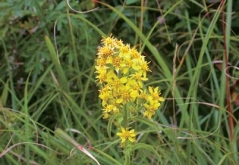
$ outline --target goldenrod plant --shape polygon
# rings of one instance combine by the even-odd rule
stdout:
[[[112,36],[107,37],[103,37],[102,41],[102,45],[99,47],[96,62],[96,80],[101,88],[99,91],[99,96],[102,101],[102,107],[103,118],[106,119],[116,115],[117,117],[114,119],[119,122],[117,123],[121,128],[121,132],[115,134],[121,138],[121,145],[125,147],[125,143],[129,142],[131,143],[135,142],[136,134],[135,130],[130,128],[130,119],[134,116],[142,115],[150,120],[154,114],[156,110],[158,110],[164,98],[160,96],[159,87],[154,87],[148,86],[148,88],[144,86],[144,81],[148,81],[147,74],[150,70],[148,64],[150,63],[145,60],[145,56],[141,55],[136,49],[135,47],[131,48],[129,44],[125,44],[120,40],[117,39]],[[123,120],[119,120],[119,118],[123,118]]]
[[[1,0],[0,6],[0,48],[0,165],[57,165],[61,164],[72,165],[222,165],[239,165],[239,53],[239,30],[238,26],[239,18],[239,1],[233,0],[115,0],[36,0],[32,1],[20,0]]]

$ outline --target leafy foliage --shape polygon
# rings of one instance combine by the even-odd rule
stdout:
[[[96,163],[93,157],[102,164],[222,164],[238,164],[239,107],[238,52],[238,2],[232,0],[224,1],[201,0],[200,2],[195,0],[146,1],[132,0],[94,1],[90,0],[72,1],[55,0],[49,1],[6,0],[0,3],[0,98],[0,159],[0,164],[92,164]],[[108,126],[106,121],[102,119],[102,109],[97,86],[94,78],[96,53],[102,36],[108,36],[112,33],[115,37],[135,46],[150,63],[151,74],[147,85],[159,86],[165,101],[151,121],[138,117],[132,119],[135,130],[144,130],[137,133],[137,144],[130,149],[125,151],[118,147],[120,142],[116,136],[118,126],[111,119]],[[92,12],[78,13],[96,8]]]

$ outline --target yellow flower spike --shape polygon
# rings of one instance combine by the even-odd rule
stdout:
[[[121,127],[121,132],[117,132],[119,133],[115,134],[121,138],[121,143],[125,143],[128,139],[130,142],[135,142],[136,141],[135,137],[136,139],[136,134],[134,129],[128,131],[128,130],[123,127]]]
[[[148,87],[148,89],[144,90],[144,84],[143,82],[148,80],[147,73],[150,72],[149,66],[149,62],[146,61],[144,56],[143,56],[137,51],[135,47],[131,48],[129,44],[124,44],[122,41],[115,38],[110,35],[110,37],[104,37],[101,41],[101,46],[98,50],[98,56],[96,60],[96,79],[102,87],[102,90],[99,91],[99,96],[102,100],[103,114],[103,118],[108,118],[114,114],[120,113],[124,116],[124,120],[127,121],[131,116],[139,114],[129,113],[125,111],[130,111],[129,105],[133,105],[135,109],[134,111],[140,111],[136,108],[143,106],[143,116],[144,116],[150,119],[155,113],[155,111],[160,107],[160,102],[164,101],[164,98],[160,96],[159,88]],[[125,128],[122,128],[120,133],[117,135],[121,137],[122,144],[127,140],[131,141],[135,141],[134,137],[136,136],[134,130],[129,131]]]

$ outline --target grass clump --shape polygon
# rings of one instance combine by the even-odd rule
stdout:
[[[137,0],[121,1],[115,0],[111,2],[86,0],[82,1],[54,1],[13,1],[0,2],[0,25],[0,49],[1,55],[0,68],[0,164],[119,164],[131,165],[138,164],[200,164],[235,165],[239,164],[238,159],[239,112],[238,47],[238,2],[230,0],[226,1],[209,1],[203,0],[199,2],[195,0],[185,1],[151,1]],[[107,68],[103,71],[111,78],[101,80],[103,72],[99,60],[100,55],[106,55],[100,44],[103,35],[104,43],[109,37],[114,44],[120,41],[130,52],[134,51],[143,62],[129,57],[128,62],[137,62],[130,68],[125,65],[125,60],[130,53],[110,47],[109,51],[120,57],[120,65],[113,65],[113,59],[106,58]],[[109,93],[113,88],[117,79],[121,86],[114,88],[115,93],[106,99],[102,95],[102,91],[106,85]],[[139,63],[146,63],[149,67],[145,71]],[[121,91],[127,87],[128,92],[123,96]],[[115,66],[119,67],[112,71],[107,70]],[[160,98],[160,102],[156,102],[154,98]],[[115,73],[121,73],[119,78]]]

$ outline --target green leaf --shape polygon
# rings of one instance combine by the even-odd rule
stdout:
[[[60,63],[60,61],[55,50],[53,45],[48,36],[45,36],[45,40],[48,48],[50,52],[50,55],[56,69],[58,77],[59,77],[59,84],[62,88],[63,89],[67,92],[69,92],[69,88],[67,79],[62,67]]]

